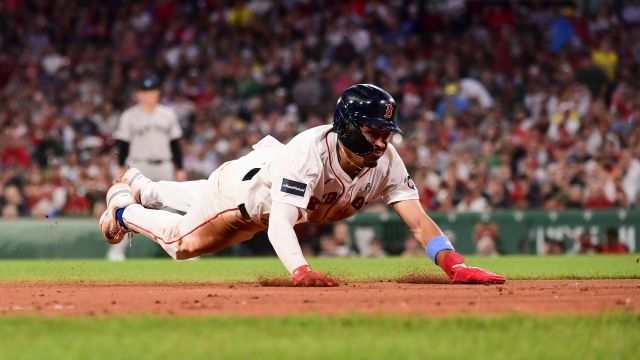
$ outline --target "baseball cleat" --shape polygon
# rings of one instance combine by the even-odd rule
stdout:
[[[100,218],[99,224],[104,237],[107,242],[111,244],[116,244],[121,242],[122,240],[130,231],[122,227],[116,219],[116,210],[125,207],[134,203],[132,193],[129,185],[122,183],[115,184],[109,189],[106,197],[107,201],[107,208],[103,213]]]
[[[146,177],[137,168],[129,167],[118,180],[117,178],[115,182],[126,184],[130,186],[133,197],[135,203],[141,204],[141,197],[140,199],[141,188],[145,185],[153,181]]]

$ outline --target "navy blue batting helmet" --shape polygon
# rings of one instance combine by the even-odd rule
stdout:
[[[402,132],[397,123],[397,106],[393,97],[386,91],[374,85],[368,84],[356,84],[345,90],[341,95],[337,103],[333,121],[333,129],[337,133],[339,141],[351,151],[360,156],[365,156],[374,151],[374,146],[362,133],[361,127],[364,126],[394,132]]]

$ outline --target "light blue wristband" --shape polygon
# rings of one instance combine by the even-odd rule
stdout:
[[[430,240],[426,248],[425,253],[435,264],[436,262],[436,257],[439,252],[443,250],[450,250],[455,251],[455,250],[450,241],[446,236],[438,236]]]

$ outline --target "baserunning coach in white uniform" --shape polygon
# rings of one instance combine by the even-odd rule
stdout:
[[[253,151],[239,159],[224,163],[205,180],[185,182],[153,182],[136,169],[131,167],[107,193],[107,209],[101,216],[100,227],[108,243],[120,243],[128,232],[141,233],[156,242],[174,259],[185,259],[220,250],[250,238],[258,232],[267,230],[269,239],[278,256],[298,286],[338,286],[337,281],[311,269],[303,255],[293,228],[299,222],[325,223],[347,218],[367,204],[380,198],[396,211],[425,249],[425,253],[456,283],[504,283],[505,277],[479,268],[466,266],[462,257],[422,208],[416,188],[395,148],[389,143],[390,135],[401,130],[397,124],[397,106],[395,101],[384,89],[368,84],[357,84],[344,91],[337,102],[333,124],[312,128],[301,133],[284,146],[269,135],[253,146]],[[149,203],[185,212],[182,216],[168,211],[149,209]]]

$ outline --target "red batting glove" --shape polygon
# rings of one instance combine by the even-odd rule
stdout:
[[[337,281],[324,275],[323,273],[313,271],[309,265],[304,265],[299,267],[294,270],[292,275],[294,280],[294,285],[301,287],[333,287],[339,285]]]
[[[441,265],[442,268],[453,283],[467,284],[471,283],[484,284],[501,284],[506,281],[506,277],[477,267],[469,267],[464,263],[465,261],[463,257],[457,252],[452,252],[446,255]]]

